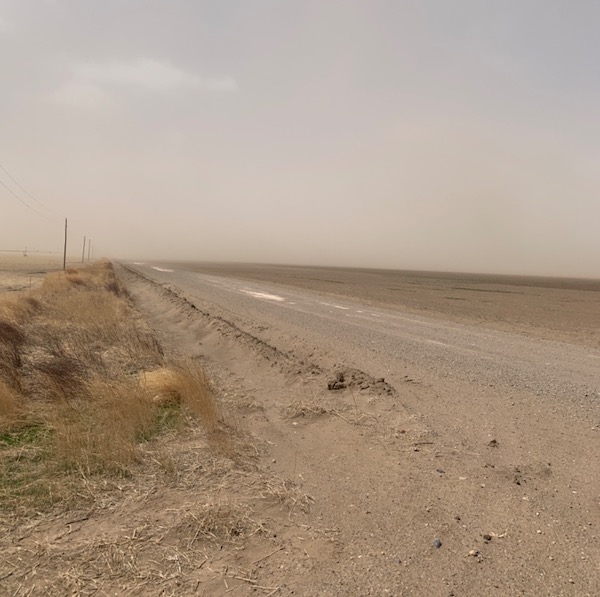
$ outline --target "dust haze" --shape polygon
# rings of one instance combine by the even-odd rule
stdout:
[[[78,254],[83,236],[92,237],[95,256],[257,262],[599,277],[600,145],[598,40],[593,25],[600,16],[597,5],[582,2],[574,12],[563,2],[505,2],[490,6],[468,1],[383,2],[349,1],[279,3],[274,0],[210,2],[72,1],[4,0],[0,2],[0,162],[29,195],[0,170],[0,193],[0,249],[62,250],[63,218],[68,216],[72,253]]]

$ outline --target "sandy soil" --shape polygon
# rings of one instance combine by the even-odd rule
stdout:
[[[256,455],[250,460],[239,459],[207,478],[186,473],[187,484],[139,492],[101,511],[23,534],[22,545],[42,561],[48,552],[70,565],[95,537],[113,536],[98,553],[112,565],[126,567],[133,544],[148,538],[145,559],[156,564],[155,579],[136,586],[119,584],[119,576],[93,576],[88,565],[73,582],[74,594],[203,595],[375,595],[434,596],[525,595],[600,595],[600,483],[595,455],[600,449],[600,413],[591,408],[583,418],[569,401],[546,403],[520,388],[491,387],[436,375],[398,359],[396,374],[379,379],[342,351],[310,351],[300,339],[290,347],[278,333],[199,297],[190,297],[172,284],[157,284],[126,269],[118,270],[138,308],[168,351],[193,356],[208,370],[226,406],[230,423],[245,434]],[[544,338],[553,336],[576,343],[597,346],[598,290],[592,282],[493,281],[421,275],[411,281],[398,274],[286,268],[268,271],[231,266],[217,273],[283,284],[432,315],[440,319],[466,321]],[[231,541],[191,540],[189,549],[168,550],[160,532],[174,515],[211,489],[224,500],[234,498],[248,508],[254,531]],[[548,316],[547,305],[558,307],[568,298],[574,310],[560,318]],[[194,437],[174,440],[173,450],[187,450]],[[26,594],[32,585],[21,586],[15,594]],[[464,302],[442,298],[461,295]]]

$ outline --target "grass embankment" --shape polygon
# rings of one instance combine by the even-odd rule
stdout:
[[[92,499],[102,484],[93,480],[133,476],[147,445],[166,432],[200,422],[209,436],[217,427],[217,410],[209,385],[201,369],[194,362],[168,362],[154,336],[132,306],[110,263],[102,262],[88,267],[48,275],[39,288],[18,294],[0,296],[0,510],[9,511],[44,510],[59,502],[73,504]]]

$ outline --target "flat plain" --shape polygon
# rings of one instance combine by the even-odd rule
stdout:
[[[10,253],[4,252],[0,252],[0,292],[5,291],[15,291],[27,289],[40,283],[43,278],[48,272],[57,271],[62,269],[62,256],[50,254],[27,254],[15,252]]]
[[[172,437],[169,450],[186,456],[166,486],[154,472],[151,491],[135,479],[105,507],[95,509],[74,526],[74,544],[56,522],[49,530],[41,524],[24,542],[33,550],[39,544],[62,561],[75,562],[68,586],[57,570],[47,569],[45,589],[30,574],[21,589],[57,594],[66,586],[100,594],[255,595],[430,595],[444,597],[495,595],[596,595],[600,593],[600,483],[595,456],[600,450],[600,285],[599,281],[376,270],[182,262],[124,262],[115,268],[133,303],[167,354],[179,354],[200,363],[211,379],[228,428],[244,451],[217,456],[201,452],[202,436]],[[204,527],[186,526],[177,543],[169,531],[174,515],[193,513],[195,526],[201,513]],[[208,514],[222,516],[225,507],[232,532],[227,537],[205,524]],[[113,557],[101,565],[78,557],[85,539],[85,553],[96,559],[109,544]],[[12,548],[23,544],[14,536]]]

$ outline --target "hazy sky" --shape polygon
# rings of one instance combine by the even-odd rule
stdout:
[[[600,2],[591,0],[0,0],[0,163],[52,213],[23,194],[1,170],[0,179],[48,218],[29,210],[0,185],[0,248],[61,249],[61,218],[68,215],[73,245],[79,247],[84,234],[93,237],[97,256],[175,258],[600,276]]]

